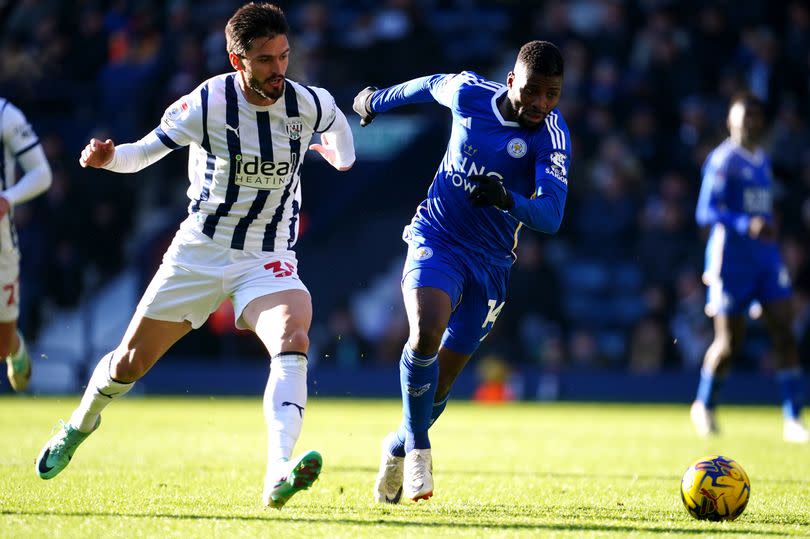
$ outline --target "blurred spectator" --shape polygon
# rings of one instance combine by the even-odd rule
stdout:
[[[370,348],[368,342],[358,333],[348,303],[339,304],[328,316],[328,333],[327,340],[319,345],[320,361],[343,368],[356,368],[369,361]]]
[[[512,401],[520,397],[515,384],[519,384],[506,361],[499,356],[489,355],[479,359],[476,366],[476,374],[479,381],[473,393],[473,399],[481,402],[492,403]]]

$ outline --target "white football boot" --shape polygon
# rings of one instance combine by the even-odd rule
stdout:
[[[810,433],[800,420],[796,419],[785,419],[783,433],[783,437],[786,442],[797,443],[806,443],[810,442]]]
[[[399,503],[403,492],[403,483],[404,465],[405,457],[399,457],[388,452],[396,433],[391,432],[382,440],[382,450],[379,470],[375,481],[374,494],[375,501],[379,503],[384,503],[395,504]]]
[[[429,499],[433,494],[432,460],[431,449],[413,449],[404,456],[404,475],[403,492],[404,496],[414,501],[425,500]]]
[[[693,402],[690,411],[690,416],[693,424],[698,435],[702,437],[706,437],[717,434],[718,431],[714,416],[714,412],[706,408],[702,402],[697,400]]]

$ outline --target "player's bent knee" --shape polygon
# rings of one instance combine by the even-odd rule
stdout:
[[[110,368],[110,375],[117,381],[126,383],[135,381],[141,378],[148,370],[152,363],[145,358],[134,349],[129,349],[122,352],[118,350],[114,353]]]
[[[290,351],[307,352],[309,345],[309,338],[306,330],[300,329],[296,329],[285,333],[282,339],[282,344],[281,349],[285,351]]]
[[[413,350],[420,354],[433,354],[437,352],[444,332],[444,328],[426,327],[420,326],[415,333],[412,329],[409,342]]]

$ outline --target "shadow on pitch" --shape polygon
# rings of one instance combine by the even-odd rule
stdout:
[[[268,509],[268,516],[258,515],[253,516],[239,515],[190,515],[100,512],[56,512],[12,511],[2,510],[0,515],[33,516],[55,516],[88,518],[99,517],[180,520],[204,520],[259,522],[281,522],[286,520],[285,516],[297,523],[332,524],[355,526],[386,526],[398,528],[421,527],[437,529],[446,528],[461,529],[505,529],[535,531],[579,531],[586,532],[597,531],[622,533],[643,532],[664,533],[688,535],[705,534],[707,529],[682,529],[658,526],[610,525],[577,523],[543,524],[488,522],[429,522],[401,520],[386,520],[381,518],[369,519],[318,517],[297,514],[293,511],[275,513]],[[746,530],[716,528],[710,531],[713,536],[746,534]],[[756,530],[756,535],[775,536],[783,536],[784,532]]]
[[[469,476],[496,476],[500,477],[507,476],[534,477],[542,478],[546,477],[564,479],[584,479],[593,478],[624,479],[628,481],[638,480],[663,481],[671,481],[680,482],[681,475],[647,474],[596,473],[561,472],[544,471],[529,473],[523,470],[484,470],[480,469],[473,471],[454,469],[442,469],[440,474],[450,476],[456,475]],[[329,472],[356,473],[362,473],[377,474],[378,468],[369,466],[329,466]],[[807,485],[807,479],[765,479],[756,481],[757,485],[761,484],[786,485],[794,484],[801,485]]]

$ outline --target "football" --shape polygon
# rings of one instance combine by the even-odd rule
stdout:
[[[693,463],[683,475],[681,485],[681,498],[689,514],[699,520],[719,521],[724,520],[735,520],[744,510],[748,503],[750,494],[750,481],[747,474],[739,463],[727,457],[716,455],[702,458]]]

